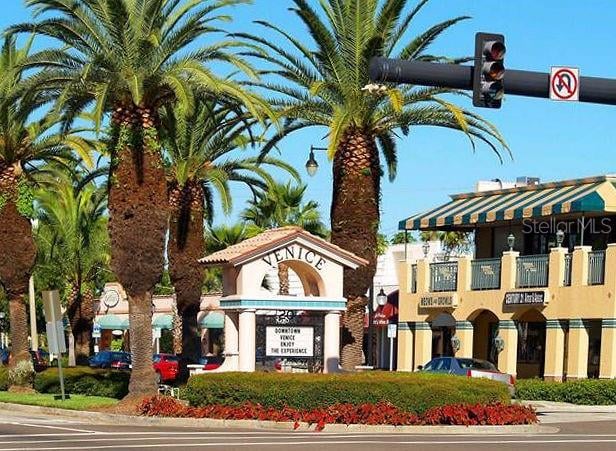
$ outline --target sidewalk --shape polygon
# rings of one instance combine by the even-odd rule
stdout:
[[[521,403],[534,407],[542,424],[566,423],[599,421],[612,421],[616,420],[616,405],[599,406],[587,405],[578,405],[560,402],[542,401],[523,401],[522,399]]]

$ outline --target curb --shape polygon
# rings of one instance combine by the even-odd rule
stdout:
[[[11,412],[18,412],[32,414],[44,414],[78,419],[93,424],[148,426],[194,428],[223,429],[231,428],[236,429],[268,430],[297,432],[315,431],[316,425],[301,423],[299,429],[294,429],[294,423],[253,420],[234,420],[183,418],[151,417],[125,415],[86,411],[71,410],[0,402],[0,409]],[[323,432],[341,433],[345,432],[366,433],[400,433],[433,435],[454,434],[458,435],[489,434],[497,435],[506,434],[549,434],[558,432],[559,428],[551,426],[533,425],[487,426],[400,426],[351,424],[353,425],[335,424],[327,424]]]

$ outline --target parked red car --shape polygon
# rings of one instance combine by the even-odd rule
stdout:
[[[158,381],[159,384],[165,382],[171,382],[175,381],[179,373],[179,359],[176,355],[170,354],[155,354],[153,357],[153,367],[157,375]]]

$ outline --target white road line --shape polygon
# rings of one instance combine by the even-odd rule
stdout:
[[[8,423],[12,425],[31,427],[41,428],[45,428],[61,430],[65,430],[69,431],[87,433],[92,434],[96,434],[99,432],[90,430],[73,428],[64,427],[38,424],[26,423],[14,422]]]
[[[207,447],[221,447],[230,446],[234,447],[245,446],[284,446],[288,447],[292,446],[317,445],[393,445],[421,445],[425,446],[448,445],[492,445],[513,444],[518,445],[522,444],[526,445],[533,444],[561,444],[616,443],[616,440],[584,440],[507,440],[503,441],[479,440],[465,441],[461,440],[449,441],[391,441],[357,440],[342,441],[338,440],[323,441],[261,442],[237,442],[229,443],[223,442],[187,443],[183,445],[186,447],[190,446]],[[177,444],[171,443],[162,443],[164,444],[104,445],[99,445],[95,449],[104,449],[121,447],[124,448],[152,448],[173,447]],[[84,449],[82,445],[77,447],[66,447],[4,448],[3,451],[33,451],[78,450]]]

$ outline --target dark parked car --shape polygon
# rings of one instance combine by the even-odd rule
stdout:
[[[131,369],[131,354],[123,352],[112,361],[111,366],[112,369],[127,370]]]
[[[10,352],[9,349],[5,348],[0,348],[0,363],[3,365],[8,365],[9,361]]]
[[[112,368],[113,362],[121,361],[126,359],[127,355],[130,363],[130,354],[125,352],[117,351],[102,351],[89,358],[89,366],[95,368]]]
[[[32,357],[32,361],[35,372],[40,372],[45,370],[48,366],[48,354],[43,352],[39,350],[35,351],[31,350],[30,353]]]
[[[499,371],[494,364],[488,361],[470,358],[440,357],[433,359],[424,366],[417,367],[420,371],[450,374],[478,378],[484,378],[497,381],[506,384],[512,393],[514,390],[515,378],[511,375]]]

